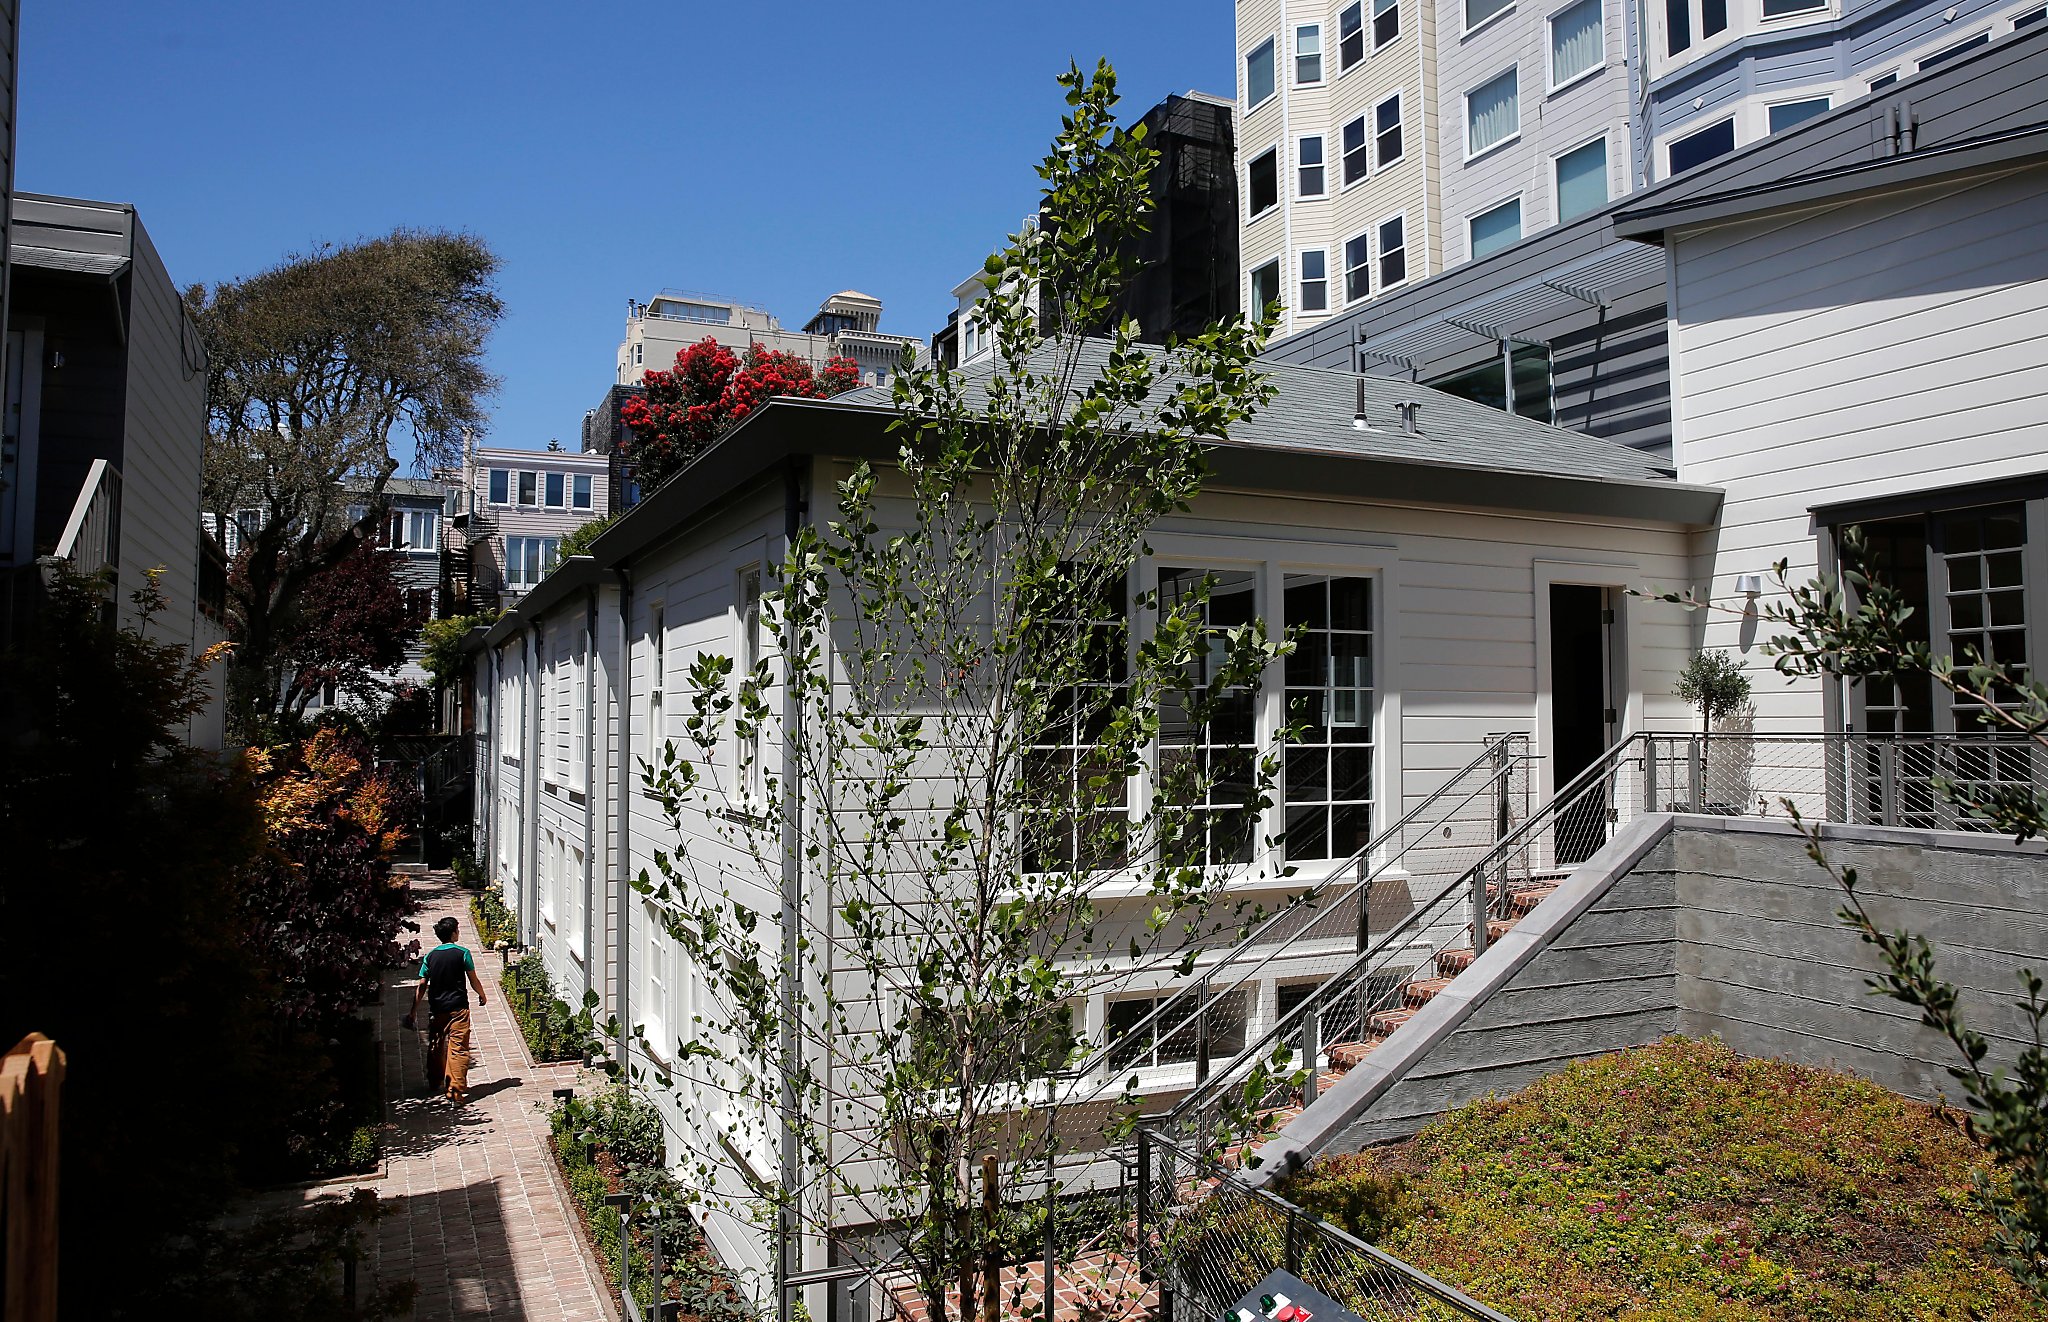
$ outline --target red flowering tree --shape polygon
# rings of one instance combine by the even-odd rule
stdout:
[[[644,376],[645,396],[626,401],[620,415],[633,434],[627,453],[644,488],[653,489],[682,468],[728,428],[743,420],[768,399],[780,395],[822,399],[861,385],[857,364],[845,357],[832,357],[819,372],[798,356],[752,343],[743,359],[711,337],[678,352],[672,371],[649,370]]]

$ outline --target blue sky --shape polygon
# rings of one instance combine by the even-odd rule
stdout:
[[[247,274],[318,242],[382,233],[397,225],[471,229],[500,253],[506,313],[487,356],[504,383],[495,399],[491,443],[540,447],[553,435],[574,448],[582,415],[607,387],[628,301],[673,285],[761,303],[794,327],[834,290],[857,287],[885,301],[884,330],[925,337],[943,323],[951,288],[1036,205],[1034,168],[1064,109],[1052,77],[1069,59],[1113,61],[1132,118],[1171,91],[1233,91],[1232,6],[1224,0],[1045,0],[1023,7],[973,3],[634,5],[530,2],[169,3],[24,0],[17,188],[134,203],[180,285]]]

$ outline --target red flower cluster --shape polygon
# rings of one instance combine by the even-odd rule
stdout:
[[[777,395],[822,399],[860,385],[858,366],[849,359],[835,356],[816,374],[805,359],[754,342],[742,359],[709,336],[677,353],[673,371],[650,370],[643,377],[646,395],[628,400],[621,409],[621,419],[634,436],[628,447],[640,482],[651,489],[680,469],[728,429]]]

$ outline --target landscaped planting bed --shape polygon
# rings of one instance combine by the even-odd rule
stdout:
[[[1990,1166],[1954,1113],[1914,1103],[1851,1075],[1738,1056],[1719,1042],[1672,1038],[1658,1044],[1577,1063],[1508,1098],[1483,1100],[1455,1111],[1407,1142],[1317,1162],[1279,1188],[1285,1195],[1525,1322],[1612,1318],[1643,1322],[1717,1322],[1721,1319],[2048,1319],[2048,1307],[2019,1288],[1986,1254],[1989,1220],[1977,1205],[1974,1180]]]

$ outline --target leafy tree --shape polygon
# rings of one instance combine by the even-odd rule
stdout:
[[[982,317],[998,348],[991,374],[972,382],[934,366],[908,370],[894,386],[900,454],[887,469],[863,464],[837,486],[835,520],[795,535],[762,603],[781,663],[702,654],[690,668],[684,742],[663,747],[642,775],[674,826],[675,843],[637,883],[711,985],[707,1008],[662,1054],[678,1063],[651,1082],[730,1102],[717,1122],[740,1149],[781,1136],[795,1167],[739,1210],[775,1216],[787,1233],[824,1233],[839,1199],[902,1231],[905,1256],[934,1299],[1004,1232],[968,1222],[982,1160],[994,1161],[1002,1188],[1062,1177],[1061,1155],[1124,1131],[1136,1104],[1068,1111],[1053,1081],[1089,1046],[1071,1007],[1147,973],[1189,969],[1204,940],[1249,921],[1222,886],[1231,860],[1248,855],[1280,761],[1277,745],[1207,762],[1167,755],[1150,781],[1136,780],[1163,725],[1196,731],[1225,716],[1288,648],[1257,621],[1211,625],[1208,578],[1162,594],[1130,583],[1150,526],[1189,505],[1203,483],[1206,450],[1272,396],[1254,362],[1270,324],[1220,326],[1161,355],[1141,347],[1128,320],[1102,342],[1040,329],[1100,324],[1129,270],[1122,240],[1144,226],[1154,149],[1115,124],[1115,76],[1108,65],[1061,74],[1069,111],[1041,173],[1051,225],[1021,234],[987,262]],[[761,915],[748,896],[782,887],[786,869],[803,877],[782,915]],[[1129,625],[1133,604],[1156,610],[1157,626],[1141,637]],[[711,1188],[719,1155],[704,1152],[701,1185]],[[1062,1220],[1061,1256],[1078,1249]]]
[[[1751,681],[1742,666],[1724,651],[1703,651],[1692,657],[1681,672],[1673,694],[1701,711],[1702,732],[1711,732],[1716,721],[1736,713],[1751,696]]]
[[[226,528],[239,527],[241,545],[229,594],[230,635],[237,645],[229,672],[230,724],[239,735],[256,737],[279,717],[292,627],[307,618],[297,608],[310,583],[370,539],[385,513],[385,484],[401,465],[393,446],[408,443],[414,467],[422,471],[458,460],[464,434],[484,422],[483,401],[497,384],[481,364],[484,345],[503,308],[492,287],[498,259],[480,239],[462,234],[401,229],[385,236],[299,254],[249,278],[187,290],[186,299],[208,354],[209,418],[202,500],[225,550]],[[367,512],[350,524],[345,506],[361,503]]]
[[[634,435],[625,448],[641,483],[650,490],[667,480],[732,426],[747,417],[767,399],[778,396],[825,398],[859,386],[859,368],[850,358],[833,357],[815,374],[806,359],[753,342],[743,358],[709,337],[678,352],[673,371],[649,370],[644,376],[645,394],[625,401],[620,418]]]
[[[1871,982],[1872,991],[1912,1006],[1955,1050],[1961,1062],[1949,1068],[1972,1105],[1971,1128],[1996,1163],[1997,1177],[1980,1182],[1980,1196],[1996,1220],[1995,1245],[2004,1264],[2034,1292],[2048,1299],[2048,1032],[2048,1003],[2042,976],[2025,967],[2019,973],[2022,994],[2014,1003],[2027,1034],[2011,1070],[1987,1066],[1991,1044],[1963,1015],[1959,988],[1942,976],[1928,940],[1904,928],[1886,929],[1873,918],[1857,890],[1858,871],[1829,859],[1819,829],[1804,822],[1791,799],[1783,804],[1806,837],[1808,853],[1844,893],[1840,919],[1880,955],[1884,968]],[[1858,529],[1850,528],[1841,537],[1841,574],[1793,585],[1786,561],[1777,562],[1774,575],[1785,596],[1763,610],[1761,619],[1782,629],[1764,646],[1778,672],[1794,677],[1832,676],[1857,682],[1922,677],[1978,710],[1985,727],[2048,754],[2048,686],[2030,672],[1970,653],[1961,658],[1938,653],[1908,625],[1917,610],[1898,589],[1871,572],[1869,547]],[[2048,795],[2036,784],[1965,784],[1938,777],[1932,787],[1963,816],[1991,824],[2020,842],[2048,836]],[[1665,592],[1660,598],[1699,607],[1691,596]]]
[[[293,723],[329,687],[372,711],[392,698],[392,686],[378,675],[398,668],[405,660],[407,642],[421,623],[414,618],[395,571],[394,554],[371,540],[351,542],[348,554],[309,579],[290,611],[279,658],[286,675],[278,714]],[[243,557],[230,573],[231,592],[237,580],[246,578],[249,563]]]
[[[495,622],[497,615],[464,615],[429,621],[422,629],[424,651],[421,664],[438,688],[445,688],[459,679],[466,669],[468,660],[462,649],[463,640],[470,631],[478,627],[487,627]]]
[[[588,554],[592,545],[600,535],[617,522],[619,515],[606,515],[589,520],[562,538],[558,546],[555,563],[559,565],[575,555]]]

